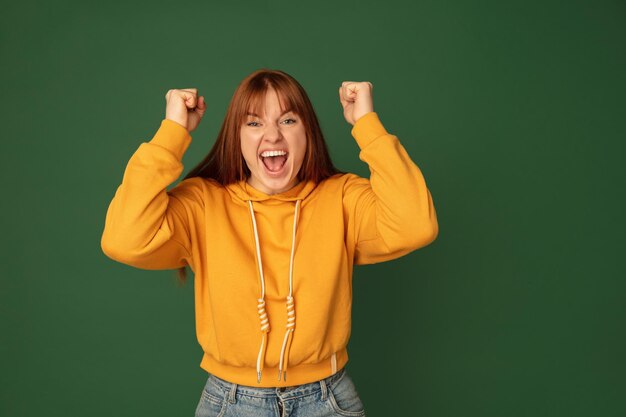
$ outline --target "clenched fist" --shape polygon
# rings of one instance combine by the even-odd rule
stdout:
[[[197,88],[189,88],[185,89],[172,89],[167,92],[165,96],[166,100],[166,118],[178,123],[184,127],[190,132],[195,130],[203,117],[206,109],[206,103],[203,96],[198,99]]]
[[[345,120],[352,125],[361,117],[368,113],[373,111],[373,105],[372,92],[373,86],[371,82],[360,82],[344,81],[339,89],[340,102],[343,108]]]

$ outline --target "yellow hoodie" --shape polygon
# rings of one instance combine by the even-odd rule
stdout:
[[[438,225],[431,195],[420,170],[412,161],[397,137],[387,132],[375,111],[358,118],[351,132],[360,149],[359,157],[370,167],[370,180],[350,173],[338,174],[318,184],[304,181],[282,194],[267,195],[242,181],[223,187],[214,180],[197,177],[186,179],[167,192],[167,187],[177,180],[183,171],[182,158],[191,141],[190,133],[180,124],[165,118],[151,141],[142,143],[128,162],[123,178],[108,208],[101,244],[104,253],[116,261],[142,269],[175,269],[188,264],[194,273],[194,285],[197,339],[205,352],[200,367],[226,381],[248,386],[273,387],[298,385],[326,378],[342,368],[348,361],[347,347],[351,330],[352,279],[353,265],[377,263],[398,258],[432,242],[438,234]]]

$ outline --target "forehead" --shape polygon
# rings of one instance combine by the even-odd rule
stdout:
[[[278,107],[276,111],[282,116],[293,111],[293,107],[289,100],[281,94],[270,88],[267,91],[258,93],[253,96],[247,110],[246,114],[249,116],[262,117],[264,114],[268,103],[278,101],[277,106]]]
[[[263,117],[263,115],[252,111],[248,111],[246,115],[249,117]],[[293,112],[293,110],[289,109],[285,109],[280,115],[279,117],[281,117],[286,114]]]

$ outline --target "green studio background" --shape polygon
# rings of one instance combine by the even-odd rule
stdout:
[[[28,1],[3,4],[1,17],[2,105],[2,277],[0,291],[0,415],[5,416],[192,416],[207,375],[199,366],[202,353],[194,332],[193,273],[186,287],[177,288],[174,271],[144,271],[112,261],[99,248],[106,210],[133,152],[156,132],[164,115],[167,89],[195,87],[208,98],[208,112],[183,160],[186,174],[211,148],[236,84],[251,71],[263,67],[282,69],[300,81],[311,96],[338,168],[369,176],[341,110],[337,90],[342,81],[372,81],[375,107],[385,127],[398,137],[425,176],[437,210],[441,234],[433,244],[392,262],[355,268],[352,334],[348,366],[369,416],[487,417],[626,416],[624,217],[626,5],[619,1],[360,1],[318,2],[269,1],[249,2],[88,3]]]

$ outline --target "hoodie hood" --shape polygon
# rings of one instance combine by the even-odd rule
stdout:
[[[312,181],[302,181],[290,189],[282,193],[271,195],[266,194],[254,188],[247,183],[246,179],[227,185],[226,187],[232,198],[236,202],[241,205],[248,205],[247,201],[257,202],[255,201],[270,202],[267,200],[276,200],[276,202],[285,202],[290,201],[305,200],[316,187],[318,185]]]

